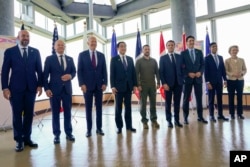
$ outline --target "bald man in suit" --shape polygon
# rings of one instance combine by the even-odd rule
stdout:
[[[30,40],[29,32],[26,30],[21,30],[18,34],[18,39],[20,42],[15,46],[7,49],[4,53],[4,59],[2,69],[2,73],[1,78],[3,94],[6,99],[9,100],[12,108],[13,129],[14,135],[14,140],[16,141],[16,145],[15,149],[18,153],[23,150],[25,145],[32,147],[38,147],[38,144],[31,140],[32,126],[36,93],[39,97],[42,93],[42,66],[40,54],[39,50],[35,48],[28,46]]]

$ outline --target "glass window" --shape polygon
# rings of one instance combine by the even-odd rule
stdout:
[[[133,33],[138,31],[138,27],[140,31],[141,29],[141,19],[139,18],[135,18],[137,19],[134,19],[124,22],[125,28],[125,34],[128,34]]]
[[[160,52],[160,32],[161,31],[150,34],[150,40],[149,44],[151,49],[151,56],[156,59],[156,60],[159,64]],[[164,40],[165,45],[168,40],[172,40],[172,31],[170,30],[166,30],[162,31],[162,32]]]
[[[64,30],[65,32],[65,28],[64,27],[66,26],[59,24],[61,23],[56,23],[58,31],[59,36],[65,37]]]
[[[160,25],[170,24],[171,22],[171,13],[170,9],[165,9],[167,10],[164,10],[154,13],[149,14],[149,28],[158,27],[162,26]]]
[[[247,5],[249,5],[250,4],[250,0],[215,0],[215,8],[216,12],[219,11],[225,10],[233,8],[242,6]]]
[[[45,16],[40,13],[36,11],[35,12],[35,25],[41,27],[41,28],[46,29],[45,24]]]
[[[207,30],[209,35],[210,41],[211,42],[213,42],[212,38],[211,29],[210,22],[208,21],[203,21],[205,22],[200,22],[196,24],[196,40],[199,41],[203,41],[203,53],[205,57],[206,51],[205,52],[206,47],[206,36]]]
[[[40,35],[33,33],[30,31],[29,30],[30,36],[30,43],[29,45],[38,49],[40,53],[41,57],[42,65],[42,67],[44,67],[44,63],[47,56],[51,55],[52,49],[52,36],[51,39],[49,38],[44,37]],[[47,99],[47,97],[45,93],[41,93],[43,94],[39,97],[36,97],[36,101],[37,100]]]
[[[74,24],[73,23],[68,25],[67,24],[66,31],[66,36],[69,37],[74,35]]]
[[[112,38],[113,30],[114,29],[116,33],[116,36],[122,36],[123,34],[123,24],[122,23],[114,25],[114,27],[112,26],[107,27],[107,38]]]
[[[79,53],[83,51],[83,40],[81,39],[79,40],[67,43],[66,46],[66,51],[65,51],[67,55],[71,56],[73,59],[76,67],[77,67],[78,57]],[[76,95],[82,95],[82,92],[80,88],[79,87],[77,76],[72,80],[72,82],[73,94]]]
[[[207,5],[207,0],[195,0],[195,9],[196,17],[206,15],[208,14]]]
[[[238,45],[239,47],[239,51],[238,56],[242,58],[244,58],[246,64],[250,64],[250,60],[249,53],[250,53],[249,42],[250,30],[249,32],[250,26],[249,22],[250,14],[250,13],[243,13],[245,14],[240,14],[232,16],[224,17],[216,20],[217,35],[217,39],[218,45],[219,51],[218,49],[219,54],[223,55],[224,59],[226,59],[230,57],[229,53],[228,52],[228,48],[233,45]],[[248,72],[244,78],[245,78],[245,89],[244,91],[250,91],[249,89],[250,83],[250,73]],[[242,26],[242,21],[244,21],[244,26]],[[246,88],[247,86],[248,88],[247,90]]]
[[[55,23],[52,19],[48,18],[47,17],[47,22],[48,22],[47,26],[47,30],[51,32],[53,32],[54,31]]]
[[[16,0],[14,2],[14,16],[18,18],[22,17],[21,16],[21,11],[20,8],[21,10],[21,6],[20,2],[19,2]]]
[[[116,4],[119,4],[125,2],[127,0],[115,0]]]
[[[136,35],[135,37],[122,40],[126,43],[127,47],[126,55],[130,56],[134,59],[135,59],[136,45]],[[144,46],[142,45],[146,44],[146,36],[141,34],[140,33],[141,37],[140,35],[141,39],[141,45]],[[119,42],[118,40],[117,42]]]
[[[76,34],[81,33],[84,31],[84,22],[87,20],[84,20],[86,19],[82,20],[75,22]]]

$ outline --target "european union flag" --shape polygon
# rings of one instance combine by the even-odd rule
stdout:
[[[52,54],[56,54],[54,47],[55,42],[58,40],[58,33],[56,23],[54,29],[53,33],[52,46]]]
[[[206,51],[205,49],[206,57],[209,53],[210,55],[210,48],[209,50],[210,44],[210,40],[209,35],[207,30],[206,37],[206,45],[205,43],[206,47],[205,46]]]
[[[111,43],[111,57],[114,57],[118,55],[117,50],[117,46],[116,48],[117,43],[115,30],[113,30],[112,38]]]
[[[136,45],[135,58],[136,59],[139,57],[142,51],[142,48],[140,34],[139,29],[137,33]]]

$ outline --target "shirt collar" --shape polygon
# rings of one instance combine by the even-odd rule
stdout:
[[[57,57],[60,57],[62,55],[64,57],[66,55],[62,54],[60,54],[56,52]]]
[[[21,49],[25,48],[28,49],[28,46],[25,47],[19,44],[18,43],[18,47]]]

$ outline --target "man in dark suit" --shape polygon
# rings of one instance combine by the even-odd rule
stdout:
[[[165,91],[166,100],[165,105],[166,119],[168,122],[168,127],[173,128],[173,125],[171,120],[172,118],[171,110],[172,98],[173,96],[174,110],[174,122],[176,126],[180,127],[184,126],[179,122],[179,117],[180,103],[182,90],[183,80],[183,61],[182,56],[176,53],[174,53],[175,46],[175,42],[173,40],[169,40],[166,44],[166,49],[167,47],[168,52],[167,54],[160,57],[159,68],[161,81]]]
[[[64,112],[64,130],[66,134],[66,139],[72,141],[76,141],[72,133],[71,117],[72,97],[72,87],[71,80],[75,77],[76,69],[72,58],[64,54],[65,47],[65,43],[61,40],[56,40],[54,47],[56,53],[52,55],[47,57],[45,61],[44,72],[44,87],[46,94],[50,99],[50,103],[52,111],[52,123],[54,138],[54,144],[60,143],[60,139],[59,137],[61,133],[60,128],[60,117],[61,101]]]
[[[218,118],[218,120],[221,120],[228,121],[228,118],[225,118],[223,115],[222,101],[223,83],[222,78],[224,81],[224,85],[226,86],[227,81],[225,68],[224,64],[223,57],[217,54],[217,43],[213,42],[210,45],[210,49],[211,53],[205,57],[205,80],[207,85],[209,102],[209,108],[210,120],[214,122],[216,122],[216,120],[214,116],[214,98],[216,93],[217,98]]]
[[[203,117],[202,96],[202,75],[204,71],[204,60],[202,51],[194,48],[195,40],[194,36],[189,36],[186,38],[186,42],[188,49],[187,49],[180,53],[183,57],[184,78],[184,95],[183,102],[184,122],[186,124],[188,124],[189,106],[189,102],[192,89],[193,86],[194,88],[195,95],[196,101],[197,113],[198,117],[198,121],[203,123],[207,123],[207,122]]]
[[[2,69],[2,73],[1,78],[3,94],[5,99],[9,100],[12,107],[12,112],[14,139],[16,142],[16,146],[15,150],[18,152],[22,151],[24,147],[23,144],[32,147],[38,147],[38,144],[33,142],[31,139],[32,125],[33,118],[36,93],[40,96],[42,92],[42,68],[41,59],[39,51],[35,48],[28,46],[29,42],[29,33],[25,30],[21,30],[18,34],[19,44],[6,50],[4,54],[4,59]]]
[[[95,37],[91,35],[88,39],[88,42],[89,50],[84,51],[79,54],[78,61],[78,68],[77,73],[79,84],[84,95],[85,101],[86,110],[87,130],[86,137],[90,137],[92,134],[91,135],[92,123],[92,114],[93,96],[95,96],[96,114],[96,133],[103,136],[104,134],[103,130],[102,129],[102,103],[103,93],[106,89],[107,83],[107,73],[105,57],[103,53],[96,51],[97,41]]]
[[[124,42],[119,42],[117,45],[117,50],[118,48],[119,55],[116,56],[112,58],[110,68],[110,77],[112,92],[115,96],[115,119],[117,128],[117,132],[119,135],[122,131],[123,126],[122,113],[122,105],[124,101],[125,109],[125,117],[126,129],[132,132],[136,132],[136,130],[132,126],[131,103],[131,98],[133,89],[135,93],[137,83],[136,74],[133,59],[130,57],[126,55],[126,43]]]

